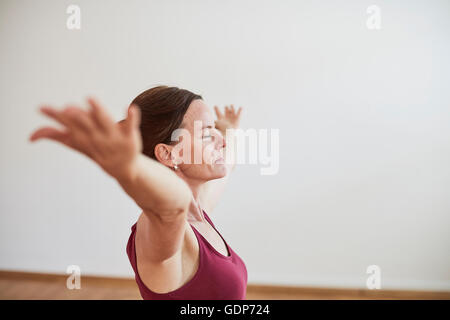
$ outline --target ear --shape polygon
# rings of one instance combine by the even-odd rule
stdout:
[[[154,150],[155,156],[160,163],[171,168],[175,165],[174,160],[171,154],[173,148],[174,147],[166,144],[160,143],[156,145]]]

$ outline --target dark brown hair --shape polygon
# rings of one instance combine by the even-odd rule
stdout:
[[[138,106],[141,112],[140,130],[143,143],[143,154],[153,159],[157,160],[154,153],[155,147],[158,143],[172,144],[177,141],[171,141],[172,132],[181,126],[184,116],[189,106],[193,100],[202,99],[202,97],[187,90],[176,87],[170,87],[161,85],[147,90],[138,95],[131,103]]]

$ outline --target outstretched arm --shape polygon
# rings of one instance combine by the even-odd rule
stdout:
[[[45,138],[56,141],[87,156],[99,165],[104,171],[117,180],[127,194],[146,212],[158,212],[158,214],[170,214],[183,211],[191,201],[191,191],[184,181],[178,177],[169,169],[160,163],[142,154],[142,143],[139,131],[140,111],[137,106],[131,105],[128,109],[128,118],[120,123],[115,123],[106,110],[95,99],[88,99],[90,109],[86,111],[76,106],[67,107],[63,110],[57,110],[49,106],[40,107],[40,111],[47,116],[55,120],[64,126],[64,130],[48,127],[39,128],[30,137],[30,142]]]
[[[224,158],[227,169],[227,173],[225,177],[218,179],[211,180],[203,184],[200,194],[200,201],[201,205],[208,214],[213,211],[225,189],[227,183],[231,173],[234,170],[236,162],[235,155],[235,137],[232,130],[228,130],[228,134],[226,129],[237,129],[239,125],[242,108],[241,107],[236,111],[233,105],[229,106],[225,106],[225,111],[223,114],[216,105],[214,107],[217,118],[215,122],[215,126],[222,134],[226,140],[226,146],[224,149]]]

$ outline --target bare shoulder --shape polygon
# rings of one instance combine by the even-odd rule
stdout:
[[[146,258],[147,256],[146,252],[148,249],[148,238],[149,227],[152,222],[152,217],[142,213],[137,222],[136,235],[136,255],[138,272],[141,279],[148,289],[157,293],[165,293],[173,291],[179,288],[192,278],[197,270],[199,261],[199,249],[195,234],[186,219],[184,226],[184,234],[181,245],[174,255],[167,259],[161,262],[154,262]]]

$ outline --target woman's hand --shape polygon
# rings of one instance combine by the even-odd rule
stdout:
[[[101,105],[94,98],[89,98],[88,101],[90,107],[88,111],[75,106],[69,106],[62,110],[57,110],[48,106],[43,106],[39,109],[42,113],[55,120],[64,126],[63,130],[50,127],[43,127],[33,132],[29,139],[33,142],[43,138],[54,140],[82,153],[93,160],[112,177],[119,179],[132,179],[136,173],[136,161],[138,156],[142,150],[142,139],[139,131],[140,117],[140,111],[137,106],[131,105],[128,109],[127,118],[119,123],[115,122]]]
[[[233,105],[229,105],[231,107],[225,106],[225,112],[223,115],[217,106],[213,106],[216,113],[217,119],[215,122],[216,128],[221,131],[225,137],[226,129],[230,128],[231,129],[236,129],[239,127],[240,117],[242,109],[242,107],[239,108],[236,113]]]

